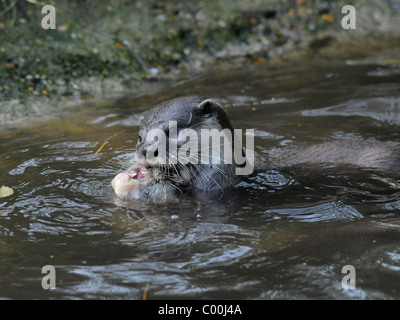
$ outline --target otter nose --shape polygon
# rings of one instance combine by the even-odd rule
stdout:
[[[146,158],[147,152],[147,150],[146,149],[142,147],[142,148],[138,150],[138,155],[139,153],[140,158]]]
[[[148,152],[150,148],[152,145],[151,143],[145,144],[147,143],[142,143],[137,146],[137,154],[138,154],[140,158],[144,159],[147,158]],[[156,150],[152,152],[150,156],[158,157],[158,149],[156,149]]]
[[[143,143],[142,143],[137,146],[137,153],[139,157],[143,159],[146,158],[147,153],[147,149]]]

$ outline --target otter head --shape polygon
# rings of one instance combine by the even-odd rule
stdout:
[[[140,120],[139,136],[136,148],[136,163],[133,168],[133,172],[151,172],[151,178],[146,180],[146,186],[140,194],[144,194],[144,197],[158,197],[160,192],[167,196],[171,189],[182,193],[196,189],[207,191],[216,190],[222,190],[235,182],[235,167],[232,161],[227,163],[223,157],[228,151],[232,151],[234,132],[232,125],[223,109],[214,100],[196,96],[173,99],[159,104],[146,113]],[[217,135],[214,141],[213,133]],[[208,143],[203,148],[203,142]],[[125,180],[129,176],[124,175]]]
[[[127,171],[116,176],[113,181],[113,187],[117,195],[124,200],[147,198],[167,199],[177,192],[183,193],[197,189],[205,191],[222,191],[235,182],[235,166],[231,158],[227,161],[225,155],[232,155],[234,134],[232,125],[223,109],[213,100],[197,96],[192,96],[173,99],[159,104],[147,112],[140,120],[140,125],[138,141],[136,147],[136,163]]]

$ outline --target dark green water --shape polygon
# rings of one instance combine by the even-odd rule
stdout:
[[[255,128],[255,149],[262,156],[281,148],[335,140],[376,140],[399,145],[400,133],[400,71],[399,67],[374,64],[332,65],[277,67],[257,66],[253,70],[219,71],[177,85],[166,92],[134,98],[127,98],[108,104],[90,105],[58,120],[46,121],[37,126],[10,131],[0,136],[0,183],[13,188],[14,195],[0,199],[0,298],[23,299],[39,298],[72,299],[142,299],[145,290],[149,299],[207,299],[400,299],[400,189],[395,185],[383,182],[383,177],[396,181],[400,178],[366,170],[334,168],[320,172],[312,169],[301,177],[274,170],[262,172],[241,182],[235,191],[225,193],[222,198],[197,201],[189,198],[181,199],[179,203],[166,206],[150,206],[142,203],[124,204],[115,199],[110,184],[113,177],[127,167],[134,154],[138,128],[137,117],[160,100],[182,95],[199,94],[215,98],[223,105],[236,128]],[[43,265],[53,265],[56,270],[56,290],[44,290],[41,285]],[[342,269],[344,265],[353,265],[356,271],[356,289],[342,289]],[[115,134],[101,151],[95,154],[104,140]]]

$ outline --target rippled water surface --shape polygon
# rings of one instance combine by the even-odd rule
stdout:
[[[400,200],[399,177],[368,170],[337,168],[319,171],[312,168],[300,175],[271,169],[246,178],[236,188],[220,197],[211,196],[201,199],[181,198],[178,203],[156,206],[140,202],[127,204],[115,199],[110,184],[115,175],[128,167],[135,153],[139,116],[159,101],[182,95],[199,94],[217,99],[224,107],[236,128],[254,128],[256,151],[263,157],[277,149],[335,140],[375,140],[395,144],[400,144],[400,70],[397,66],[371,64],[275,67],[260,66],[233,71],[218,71],[178,84],[166,92],[134,98],[125,98],[109,103],[87,105],[64,117],[29,127],[4,131],[0,137],[0,184],[12,187],[16,193],[0,200],[0,298],[121,298],[142,299],[145,291],[149,299],[173,298],[276,299],[296,298],[301,299],[400,298]],[[42,290],[43,265],[53,265],[56,269],[56,290]],[[343,289],[341,285],[344,265],[354,265],[356,272],[356,290]]]

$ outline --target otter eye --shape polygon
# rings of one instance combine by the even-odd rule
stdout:
[[[140,134],[138,136],[138,143],[141,143],[142,142],[142,138]]]

